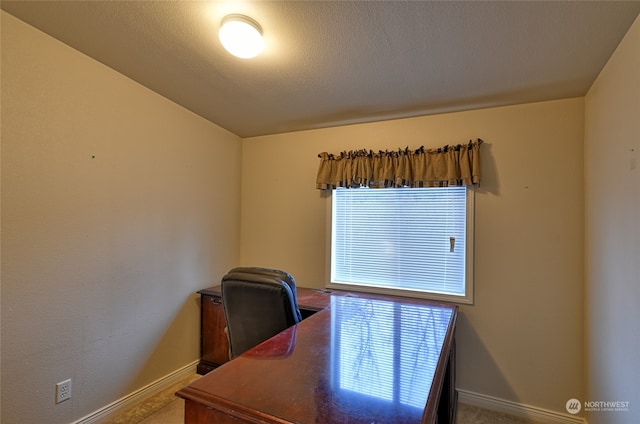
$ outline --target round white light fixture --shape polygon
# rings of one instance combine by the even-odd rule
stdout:
[[[225,49],[235,56],[245,59],[252,58],[261,53],[264,47],[264,41],[262,35],[262,29],[258,23],[249,17],[242,15],[233,14],[223,18],[221,27],[219,31],[219,38]]]

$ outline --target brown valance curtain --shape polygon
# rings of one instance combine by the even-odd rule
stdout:
[[[420,148],[416,150],[381,151],[361,150],[345,152],[335,155],[324,152],[319,154],[320,162],[316,184],[317,189],[333,189],[339,187],[353,188],[360,187],[382,188],[399,187],[431,187],[462,186],[479,184],[481,177],[481,165],[479,148],[482,143],[481,138],[467,144],[431,149]]]

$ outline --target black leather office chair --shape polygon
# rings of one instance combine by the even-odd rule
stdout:
[[[222,279],[221,287],[222,291],[222,298],[227,325],[227,332],[230,348],[230,359],[235,357],[300,321],[301,317],[297,303],[295,281],[291,275],[283,271],[264,268],[248,267],[231,269]]]

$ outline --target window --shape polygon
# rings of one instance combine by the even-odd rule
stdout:
[[[364,291],[402,294],[463,303],[472,303],[473,224],[473,189],[464,187],[440,187],[436,188],[360,189],[333,189],[332,201],[331,244],[331,274],[330,287]]]

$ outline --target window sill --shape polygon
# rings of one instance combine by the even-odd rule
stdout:
[[[459,296],[439,293],[415,291],[404,289],[394,289],[390,288],[340,283],[331,282],[326,285],[327,289],[348,291],[369,293],[403,297],[417,298],[449,303],[472,305],[473,303],[473,297],[471,293],[465,296]]]

